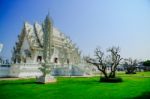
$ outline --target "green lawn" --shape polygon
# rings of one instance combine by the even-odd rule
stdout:
[[[122,76],[123,80],[123,82],[119,83],[107,83],[97,82],[99,81],[99,77],[81,78],[70,78],[58,77],[57,80],[58,80],[57,83],[49,84],[37,84],[35,83],[35,79],[30,79],[14,80],[0,81],[0,99],[47,99],[122,99],[135,98],[135,97],[138,99],[148,99],[149,96],[150,98],[150,78],[147,77],[143,78],[140,76],[150,76],[150,72],[148,72],[142,73],[144,72],[136,74],[129,76],[127,76],[123,73],[119,73],[119,76]]]

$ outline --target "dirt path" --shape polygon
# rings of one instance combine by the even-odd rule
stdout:
[[[29,78],[0,78],[0,81],[5,80],[13,80],[26,79],[31,79]]]

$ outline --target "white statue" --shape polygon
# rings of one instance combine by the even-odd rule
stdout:
[[[42,67],[40,68],[39,68],[42,73],[42,77],[41,75],[37,80],[37,82],[42,83],[46,84],[44,83],[56,82],[56,79],[52,76],[51,76],[50,72],[51,74],[51,68],[53,64],[50,64],[52,63],[48,60],[50,60],[53,53],[52,42],[52,38],[51,40],[52,36],[52,24],[49,18],[49,16],[47,16],[43,25],[44,32],[43,37],[43,41],[44,39],[43,44],[43,55],[44,63],[42,63]]]

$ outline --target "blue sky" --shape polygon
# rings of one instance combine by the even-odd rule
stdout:
[[[1,56],[8,58],[11,57],[11,52],[12,48],[17,40],[17,35],[20,34],[24,22],[27,21],[32,24],[37,21],[37,22],[41,23],[49,12],[54,22],[54,26],[58,28],[73,40],[81,50],[84,55],[91,55],[96,47],[99,46],[104,50],[109,47],[114,46],[120,46],[121,50],[121,54],[123,58],[130,57],[140,59],[150,59],[150,4],[150,0],[0,0],[0,42],[4,44],[4,48],[1,54]]]

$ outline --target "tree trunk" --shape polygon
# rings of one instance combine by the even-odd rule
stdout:
[[[105,78],[107,79],[108,77],[107,73],[104,71],[101,72],[103,73]]]
[[[111,78],[115,78],[116,74],[115,71],[112,71],[112,75]]]
[[[109,78],[115,78],[116,74],[115,71],[111,71],[110,75],[109,73]]]

